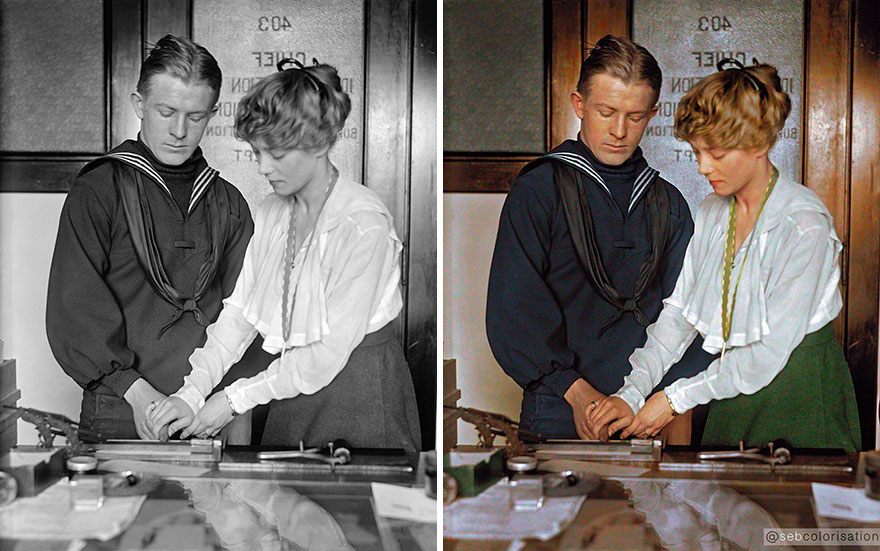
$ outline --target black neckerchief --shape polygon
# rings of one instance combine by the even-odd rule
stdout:
[[[211,323],[198,304],[215,277],[225,246],[221,224],[221,199],[213,184],[219,173],[202,160],[203,166],[193,186],[188,212],[202,199],[206,202],[206,214],[211,246],[208,254],[200,267],[193,296],[189,296],[174,288],[164,268],[156,241],[150,205],[145,192],[145,186],[156,184],[163,188],[174,204],[174,199],[168,187],[155,168],[144,156],[137,152],[136,144],[129,140],[105,155],[86,165],[80,173],[80,177],[100,163],[110,161],[113,167],[113,179],[120,198],[131,238],[136,255],[150,285],[160,297],[176,307],[176,311],[158,333],[157,340],[186,312],[192,312],[197,322],[204,327]],[[154,182],[145,184],[144,175]]]
[[[140,153],[150,164],[164,181],[169,189],[182,215],[186,217],[192,196],[193,186],[200,171],[204,169],[206,163],[200,148],[197,148],[191,157],[181,164],[174,166],[163,163],[157,158],[146,144],[142,140],[140,135],[135,142],[136,153]]]
[[[626,312],[632,312],[639,324],[646,327],[650,323],[638,304],[655,275],[663,259],[669,234],[670,218],[669,199],[665,180],[659,177],[657,171],[646,166],[634,183],[630,208],[644,195],[649,219],[651,239],[651,250],[639,270],[635,293],[629,298],[613,287],[604,267],[596,238],[590,206],[585,190],[587,180],[602,187],[612,199],[610,191],[593,164],[583,154],[557,149],[533,161],[524,167],[520,174],[527,172],[540,163],[551,161],[554,171],[554,181],[563,209],[577,256],[593,286],[601,297],[615,307],[616,311],[599,331],[597,339]]]

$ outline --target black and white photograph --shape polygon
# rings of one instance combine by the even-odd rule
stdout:
[[[3,0],[0,4],[0,395],[0,497],[0,546],[4,549],[436,549],[437,197],[437,4],[430,1]]]
[[[266,550],[473,551],[880,549],[880,4],[868,0],[0,0],[0,551]]]

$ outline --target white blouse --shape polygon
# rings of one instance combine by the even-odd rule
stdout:
[[[843,305],[838,286],[840,274],[838,259],[843,246],[835,232],[831,215],[814,192],[781,174],[753,230],[736,253],[731,280],[731,298],[737,277],[742,273],[732,317],[731,332],[723,363],[717,358],[700,374],[673,383],[664,389],[676,411],[683,412],[701,404],[745,394],[752,394],[768,385],[785,366],[791,353],[807,334],[818,330],[836,318]],[[698,333],[704,337],[703,349],[714,354],[722,349],[721,306],[722,261],[726,240],[729,199],[711,193],[703,202],[695,215],[695,231],[687,249],[681,273],[656,322],[647,328],[647,342],[630,356],[632,371],[617,394],[636,412],[643,406],[646,398],[670,367],[680,359]]]
[[[206,398],[228,370],[241,358],[258,332],[264,337],[263,349],[273,354],[285,349],[283,356],[272,361],[267,369],[251,378],[238,380],[225,389],[236,411],[243,412],[270,401],[315,393],[328,385],[347,363],[351,353],[361,342],[366,334],[379,330],[397,317],[403,305],[399,288],[401,243],[394,230],[391,215],[374,192],[340,175],[316,223],[314,239],[308,236],[296,254],[295,268],[291,275],[288,303],[293,304],[291,333],[286,343],[282,336],[282,314],[283,264],[291,206],[288,200],[273,194],[268,195],[257,209],[254,234],[247,248],[242,269],[233,292],[226,300],[217,321],[208,327],[206,344],[190,356],[192,370],[175,396],[182,398],[196,413],[204,404]]]

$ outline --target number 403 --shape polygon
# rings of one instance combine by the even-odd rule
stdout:
[[[258,19],[258,29],[261,31],[282,31],[290,29],[292,26],[286,16],[279,16],[263,16]]]
[[[732,26],[726,16],[704,16],[699,18],[698,23],[698,27],[699,31],[716,31],[714,32],[729,30]]]

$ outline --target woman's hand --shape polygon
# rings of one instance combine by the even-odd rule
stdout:
[[[213,437],[226,425],[233,420],[233,413],[224,391],[220,391],[210,397],[204,405],[195,416],[191,423],[181,434],[181,438],[186,438],[193,435],[199,438],[206,438]]]
[[[664,391],[660,391],[651,396],[640,410],[631,423],[622,433],[621,438],[625,438],[631,435],[635,435],[640,438],[646,438],[654,436],[674,418],[673,411],[666,396]]]
[[[148,422],[154,432],[159,435],[161,428],[167,427],[167,432],[163,432],[165,439],[175,433],[179,430],[191,424],[195,416],[195,414],[187,403],[178,397],[171,396],[152,403],[148,410]]]
[[[593,408],[589,415],[589,423],[594,434],[597,434],[602,441],[607,440],[609,436],[621,429],[628,426],[632,421],[634,417],[632,410],[624,400],[616,396],[611,396],[599,402],[597,406]]]

